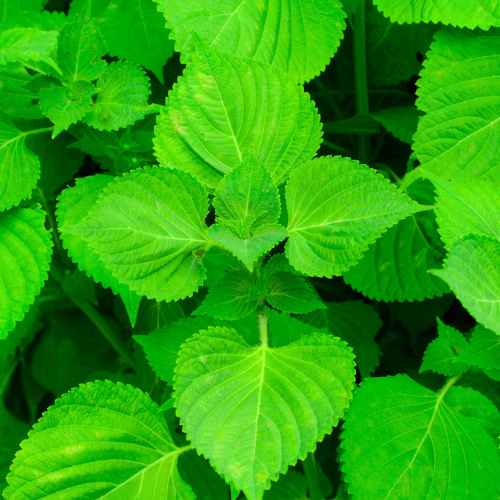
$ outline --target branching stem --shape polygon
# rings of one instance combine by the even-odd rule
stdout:
[[[309,496],[310,500],[323,500],[319,485],[319,478],[314,453],[309,453],[306,458],[303,462],[303,466],[306,477],[308,482]]]

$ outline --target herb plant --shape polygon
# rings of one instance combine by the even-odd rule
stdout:
[[[265,0],[0,0],[0,490],[6,500],[68,499],[167,500],[305,500],[493,500],[500,491],[500,4],[493,0]]]

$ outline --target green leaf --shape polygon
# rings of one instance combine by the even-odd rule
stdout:
[[[215,283],[209,291],[205,299],[202,303],[192,314],[197,315],[207,315],[218,319],[231,320],[235,320],[243,318],[255,310],[258,305],[258,295],[254,296],[253,291],[256,286],[250,273],[246,271],[228,273]]]
[[[35,154],[25,146],[26,136],[35,131],[28,131],[24,132],[18,129],[10,119],[0,111],[0,212],[17,205],[23,200],[29,197],[40,175],[40,164],[39,160]]]
[[[214,246],[209,249],[203,256],[202,261],[204,267],[205,267],[207,276],[204,285],[208,288],[212,287],[214,284],[228,272],[237,271],[245,271],[246,267],[235,257],[227,251],[220,247]]]
[[[423,170],[443,179],[465,180],[469,182],[473,179],[497,179],[500,174],[500,157],[496,137],[500,130],[500,111],[499,88],[496,84],[498,61],[500,57],[500,30],[474,31],[448,29],[438,32],[424,63],[424,68],[417,83],[419,87],[416,102],[418,109],[427,113],[420,120],[413,147]],[[470,5],[476,2],[467,0],[465,4]]]
[[[169,94],[166,111],[160,114],[155,132],[155,153],[161,165],[169,167],[178,167],[189,171],[210,188],[215,188],[223,176],[240,165],[251,154],[267,168],[275,185],[283,184],[294,169],[315,155],[321,143],[322,131],[318,113],[308,94],[284,73],[252,60],[234,59],[209,48],[198,41],[193,59]]]
[[[495,498],[499,486],[498,475],[500,460],[494,442],[475,421],[450,409],[443,399],[447,390],[437,394],[423,387],[405,375],[391,376],[363,381],[348,411],[343,429],[341,447],[345,450],[341,456],[350,494],[357,500],[370,500],[381,498],[388,500],[398,500],[404,498],[417,498],[482,500],[486,498]]]
[[[113,275],[110,269],[106,268],[97,254],[79,234],[65,232],[66,227],[72,227],[81,222],[96,203],[103,191],[114,178],[110,176],[98,174],[88,177],[77,179],[75,187],[64,190],[58,198],[56,213],[58,225],[61,232],[62,244],[73,261],[77,264],[78,268],[106,288],[110,287],[113,293],[122,297],[132,324],[134,324],[142,297],[129,289],[127,285],[121,283]]]
[[[58,53],[58,61],[64,78],[71,84],[78,81],[92,82],[101,76],[107,65],[105,61],[100,58],[106,54],[106,47],[99,30],[90,16],[87,9],[84,13],[77,15],[75,21],[66,23],[61,31]]]
[[[38,12],[42,10],[43,6],[43,0],[18,0],[14,1],[8,0],[0,0],[0,21],[3,25],[10,26],[11,23],[19,22],[20,19],[30,15],[33,11]]]
[[[144,117],[147,111],[147,100],[150,93],[149,79],[140,67],[132,63],[121,61],[109,64],[96,84],[99,92],[90,112],[85,116],[84,121],[98,130],[116,130],[130,125]]]
[[[469,343],[460,355],[457,361],[467,363],[485,370],[498,369],[500,365],[500,335],[497,334],[478,325],[473,333]]]
[[[243,238],[233,229],[223,223],[213,225],[207,230],[210,237],[225,248],[231,252],[251,271],[256,260],[263,254],[269,251],[287,236],[287,230],[278,224],[269,224],[260,226],[247,237]]]
[[[15,500],[28,497],[34,500],[48,497],[61,498],[69,494],[74,498],[86,497],[91,498],[134,498],[189,500],[195,498],[189,486],[182,480],[177,469],[178,456],[187,449],[176,447],[161,412],[156,404],[143,392],[130,386],[108,382],[87,383],[74,389],[55,402],[34,427],[27,440],[22,443],[7,479],[9,486],[4,493],[7,500]]]
[[[295,470],[290,470],[283,476],[281,476],[277,483],[273,484],[270,490],[265,492],[264,496],[264,500],[304,500],[308,498],[307,493],[307,481],[304,475]]]
[[[310,276],[328,276],[339,275],[357,262],[372,243],[388,228],[404,217],[427,207],[422,207],[399,191],[395,186],[367,166],[350,159],[338,157],[321,157],[305,164],[295,171],[286,186],[286,199],[289,218],[288,229],[289,239],[286,246],[286,254],[291,264],[298,270]]]
[[[216,470],[239,489],[243,490],[249,500],[261,500],[265,489],[270,488],[270,481],[274,480],[298,459],[303,459],[328,432],[338,423],[351,397],[354,378],[353,355],[343,342],[330,336],[320,334],[312,335],[281,348],[269,348],[265,337],[261,346],[250,347],[234,329],[214,328],[201,332],[188,340],[179,353],[174,384],[175,405],[183,428],[195,448],[209,459]]]
[[[29,426],[23,422],[19,421],[12,415],[8,411],[5,407],[2,401],[0,401],[0,441],[2,444],[0,447],[0,491],[3,491],[7,485],[5,479],[9,471],[10,464],[19,448],[19,443],[26,437],[29,430]]]
[[[85,239],[106,266],[118,280],[140,295],[159,301],[178,300],[192,295],[203,282],[205,272],[198,258],[210,246],[206,232],[204,220],[208,212],[208,197],[202,185],[188,173],[178,170],[156,167],[138,169],[114,180],[104,191],[83,221],[65,225],[60,229]]]
[[[43,31],[33,28],[14,28],[0,33],[0,64],[6,64],[9,62],[16,62],[41,61],[48,64],[59,72],[61,72],[51,55],[56,48],[58,43],[57,39],[58,35],[57,31]]]
[[[437,206],[436,211],[438,225],[441,238],[447,247],[451,248],[460,239],[470,234],[490,237],[500,241],[500,195],[497,184],[489,183],[476,178],[471,184],[470,180],[456,181],[445,181],[435,177],[431,177],[432,181],[436,187],[437,197],[436,202]]]
[[[107,2],[106,7],[97,19],[98,25],[105,39],[110,55],[137,63],[152,71],[163,85],[163,67],[174,51],[174,41],[169,39],[170,30],[165,29],[164,19],[152,0],[112,0]]]
[[[222,178],[215,192],[215,198],[213,202],[218,222],[223,222],[236,228],[243,236],[262,225],[274,224],[278,221],[281,211],[279,193],[272,181],[267,168],[253,157],[249,157],[238,166]]]
[[[237,0],[224,1],[220,0],[211,3],[209,9],[195,0],[156,0],[167,21],[167,26],[172,29],[171,38],[176,40],[176,50],[181,52],[181,62],[187,62],[192,46],[193,30],[212,47],[225,52],[230,56],[249,57],[261,63],[270,64],[290,74],[293,79],[300,83],[310,80],[323,71],[335,53],[343,36],[346,15],[339,0],[304,2],[288,0],[283,4],[275,0],[267,0],[261,3],[256,0],[241,2]]]
[[[477,424],[481,426],[492,437],[497,439],[500,434],[500,412],[488,398],[479,392],[471,388],[455,386],[448,391],[443,400],[449,408],[470,418],[475,420]]]
[[[21,321],[39,293],[48,277],[48,271],[51,259],[53,243],[50,234],[44,227],[45,213],[39,208],[33,209],[13,209],[0,214],[0,339],[6,338],[8,332],[13,330],[16,322]]]
[[[450,251],[445,262],[444,269],[431,271],[436,275],[443,279],[449,286],[463,305],[475,319],[486,327],[500,334],[500,241],[472,235],[458,242]]]
[[[358,264],[349,269],[344,275],[345,282],[349,284],[356,290],[371,298],[380,301],[421,301],[428,298],[439,297],[450,290],[440,279],[428,273],[430,269],[441,267],[445,254],[443,245],[439,238],[435,215],[433,210],[414,214],[396,224],[371,245]],[[420,203],[430,205],[434,204],[433,187],[429,181],[420,179],[409,186],[407,194]]]
[[[173,385],[175,365],[180,348],[186,341],[189,338],[200,331],[217,324],[214,320],[208,317],[188,317],[170,325],[166,325],[159,329],[153,331],[147,335],[135,335],[134,338],[143,348],[148,362],[160,379],[170,385]]]
[[[384,126],[390,133],[403,142],[411,145],[413,141],[413,136],[417,129],[418,121],[420,114],[418,110],[415,106],[387,108],[378,111],[371,114],[371,117]]]
[[[366,38],[367,56],[367,75],[370,86],[376,87],[394,85],[403,81],[407,81],[420,72],[422,66],[417,54],[426,54],[433,39],[433,35],[439,28],[431,24],[424,24],[402,25],[393,23],[379,12],[375,6],[369,3],[366,8],[366,21],[367,31]],[[350,71],[353,66],[350,61]]]
[[[438,327],[438,337],[431,342],[426,349],[421,367],[419,373],[430,370],[436,373],[447,376],[461,375],[467,371],[471,366],[468,362],[456,361],[467,348],[467,341],[461,332],[450,326],[446,325],[437,317]]]
[[[354,301],[336,302],[325,302],[326,310],[316,311],[301,317],[299,319],[321,330],[325,329],[335,336],[339,337],[351,347],[356,357],[356,362],[362,378],[370,376],[379,364],[379,358],[382,353],[374,338],[382,325],[382,321],[372,306],[359,300]]]
[[[266,301],[270,306],[286,313],[299,314],[303,314],[308,313],[317,309],[325,309],[326,307],[320,299],[309,282],[304,278],[292,272],[270,272],[266,283],[265,284],[268,290],[266,297]]]
[[[39,95],[40,99],[40,106],[44,115],[48,117],[55,125],[52,137],[53,139],[61,132],[68,129],[70,125],[82,119],[90,109],[92,105],[92,97],[98,90],[90,83],[82,81],[77,81],[69,88],[53,86],[51,88],[42,90]]]
[[[440,23],[473,29],[477,27],[486,30],[493,26],[500,26],[500,5],[494,0],[455,0],[451,2],[444,0],[400,0],[396,2],[392,0],[374,0],[374,4],[378,7],[380,11],[394,23]]]

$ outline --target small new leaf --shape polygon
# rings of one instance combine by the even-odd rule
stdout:
[[[125,127],[143,118],[148,111],[147,100],[150,93],[150,86],[148,78],[140,67],[132,63],[120,61],[109,64],[96,84],[99,92],[89,113],[85,116],[84,121],[95,128],[110,131]]]
[[[253,293],[253,289],[257,286],[254,281],[251,274],[246,270],[244,271],[227,273],[211,287],[206,297],[202,303],[192,314],[197,315],[205,315],[224,320],[235,320],[243,318],[255,310],[258,305],[258,294]]]
[[[9,486],[4,493],[6,500],[19,500],[28,496],[33,500],[41,499],[51,496],[55,498],[65,496],[70,489],[72,498],[147,498],[151,500],[195,500],[192,490],[182,479],[177,468],[179,455],[191,447],[180,448],[175,445],[161,411],[148,395],[132,386],[99,381],[94,383],[83,384],[66,394],[55,402],[34,427],[29,436],[21,445],[22,449],[17,454],[7,479]]]
[[[428,209],[421,206],[399,191],[395,186],[367,166],[350,159],[337,156],[319,158],[303,165],[293,173],[286,187],[286,198],[289,220],[287,229],[289,238],[286,247],[286,254],[291,264],[299,271],[310,276],[323,276],[332,277],[346,271],[359,260],[368,247],[372,243],[387,229],[398,221],[413,213]]]
[[[174,383],[175,406],[183,428],[195,448],[209,459],[219,473],[244,492],[249,500],[261,500],[265,489],[299,459],[303,459],[339,421],[351,397],[354,378],[354,363],[352,354],[344,342],[327,335],[314,334],[280,348],[270,348],[264,339],[262,346],[250,347],[236,331],[228,328],[212,328],[194,336],[182,347],[178,358]]]
[[[450,376],[460,375],[466,372],[472,366],[467,362],[462,360],[458,361],[459,356],[467,349],[467,341],[461,332],[450,326],[446,325],[438,318],[438,337],[429,344],[425,352],[422,364],[420,368],[420,373],[430,370],[441,375]]]
[[[270,250],[287,236],[287,230],[278,224],[271,224],[260,226],[247,237],[241,237],[236,230],[224,223],[212,225],[208,230],[208,233],[212,239],[234,254],[251,271],[256,260],[263,254]]]

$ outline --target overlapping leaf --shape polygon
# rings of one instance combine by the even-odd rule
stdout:
[[[343,430],[341,447],[345,450],[341,456],[349,492],[355,500],[371,500],[378,498],[397,500],[411,496],[415,498],[436,498],[479,500],[494,498],[500,485],[497,472],[500,466],[497,449],[491,438],[474,420],[452,410],[445,401],[446,390],[437,394],[423,387],[404,374],[393,377],[369,379],[362,383],[347,413]]]
[[[138,169],[115,180],[105,190],[83,221],[63,226],[62,230],[83,238],[93,249],[105,265],[119,281],[137,293],[161,301],[177,300],[191,295],[202,283],[205,273],[199,259],[209,244],[204,220],[208,212],[208,198],[202,185],[188,173],[178,170],[157,167]]]
[[[371,114],[371,117],[380,123],[393,135],[402,141],[411,145],[413,141],[413,136],[417,129],[419,116],[419,112],[415,106],[404,107],[385,108]]]
[[[168,27],[172,28],[171,37],[176,40],[176,50],[182,53],[183,63],[188,60],[192,47],[192,31],[198,33],[202,39],[213,47],[225,52],[230,56],[249,57],[257,61],[275,66],[287,72],[299,83],[311,80],[323,70],[335,53],[343,36],[346,15],[339,0],[315,0],[308,2],[297,0],[266,0],[262,2],[255,0],[241,2],[237,0],[224,1],[218,0],[211,2],[210,8],[195,0],[155,0],[165,15]]]
[[[432,210],[413,214],[390,229],[371,245],[359,262],[344,274],[345,281],[358,291],[372,299],[387,301],[412,301],[441,296],[449,290],[445,283],[427,272],[431,269],[441,267],[444,256],[444,249],[438,235],[435,215]],[[434,204],[433,188],[429,181],[417,180],[407,190],[409,196],[423,204],[430,205]]]
[[[140,67],[132,63],[120,61],[109,64],[96,84],[100,90],[90,111],[85,117],[84,121],[99,130],[116,130],[132,124],[136,121],[143,118],[148,110],[147,101],[150,91],[149,80]]]
[[[379,347],[374,338],[383,323],[373,307],[361,301],[346,301],[344,302],[325,302],[326,309],[313,312],[299,319],[319,329],[325,329],[335,336],[339,337],[346,342],[353,350],[360,373],[363,378],[370,376],[378,365],[381,352]]]
[[[353,356],[345,343],[328,335],[314,334],[280,348],[270,348],[264,338],[262,346],[250,347],[234,329],[216,328],[203,331],[193,337],[182,347],[178,358],[174,383],[175,405],[185,432],[197,450],[211,460],[212,465],[238,489],[242,489],[249,500],[261,500],[264,490],[270,488],[270,481],[274,480],[299,458],[303,459],[338,421],[350,399],[354,379]]]
[[[0,338],[5,338],[8,332],[13,330],[16,322],[20,321],[33,303],[48,276],[48,272],[52,251],[52,241],[49,233],[44,226],[45,213],[40,209],[13,209],[0,214]]]
[[[497,179],[500,174],[500,155],[497,145],[500,132],[500,89],[497,69],[500,58],[500,30],[494,29],[490,31],[447,29],[437,32],[418,82],[417,107],[426,113],[420,120],[413,147],[422,169],[444,179]],[[468,10],[456,6],[456,2],[446,3],[461,12]],[[474,1],[465,0],[464,5],[474,5]]]
[[[98,283],[101,283],[104,288],[110,287],[114,294],[120,295],[123,299],[132,324],[134,324],[137,317],[141,296],[131,292],[125,284],[119,282],[117,278],[113,276],[110,269],[106,268],[98,255],[79,234],[66,232],[65,229],[79,224],[94,206],[105,188],[113,180],[112,176],[97,174],[77,180],[75,187],[64,190],[58,199],[56,214],[59,228],[62,232],[62,243],[72,260],[76,262],[80,270],[84,271]]]
[[[15,459],[8,477],[9,487],[3,492],[7,500],[17,500],[29,496],[34,500],[48,497],[61,498],[69,494],[74,498],[85,496],[97,498],[147,498],[153,500],[191,500],[195,498],[190,488],[182,479],[177,469],[177,461],[181,453],[187,449],[175,446],[163,416],[156,404],[140,390],[121,384],[116,385],[110,382],[97,382],[83,385],[74,389],[55,402],[34,427]]]
[[[334,157],[322,157],[304,165],[294,172],[286,187],[286,198],[289,220],[287,229],[289,237],[286,247],[286,254],[291,264],[298,270],[310,276],[326,276],[339,275],[357,262],[372,243],[388,228],[401,219],[422,209],[418,204],[402,193],[380,175],[368,167],[348,158]]]
[[[399,0],[395,2],[391,0],[374,0],[374,4],[378,6],[379,10],[394,23],[440,23],[473,29],[477,27],[486,30],[493,26],[500,26],[500,5],[494,0],[455,0],[451,2],[447,0]]]
[[[500,335],[497,334],[480,326],[478,326],[474,331],[469,343],[460,355],[458,361],[470,364],[481,368],[485,370],[498,370],[500,367]]]
[[[155,152],[161,165],[181,168],[189,171],[207,186],[215,188],[223,176],[236,167],[251,154],[266,166],[276,186],[285,181],[294,169],[314,156],[320,145],[322,133],[318,114],[307,93],[284,73],[252,60],[234,59],[209,48],[201,42],[197,42],[194,56],[183,75],[170,93],[166,103],[167,110],[160,115],[155,132]]]
[[[441,375],[450,376],[460,375],[466,372],[470,368],[470,364],[460,356],[467,350],[468,343],[463,334],[454,328],[445,324],[438,318],[438,337],[431,342],[426,349],[420,369],[420,373],[430,370]]]
[[[471,235],[454,245],[446,258],[444,269],[440,270],[434,270],[433,273],[443,279],[472,316],[486,327],[500,334],[500,241]]]

